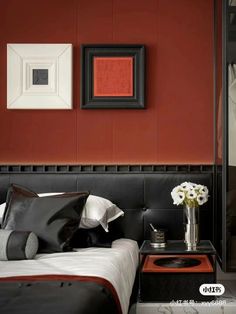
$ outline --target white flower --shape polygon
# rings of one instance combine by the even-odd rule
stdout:
[[[197,196],[196,192],[193,190],[191,190],[187,192],[186,197],[191,200],[195,199]]]
[[[199,205],[202,205],[207,202],[208,199],[206,195],[202,194],[199,194],[197,197],[197,201]]]
[[[184,182],[180,185],[183,191],[189,191],[191,188],[192,187],[190,183],[188,182]]]
[[[176,193],[180,192],[184,192],[183,191],[180,185],[179,185],[174,188],[173,189],[171,193],[172,198],[174,199],[176,194]]]
[[[174,192],[176,193],[171,194],[174,201],[173,204],[178,205],[182,204],[184,200],[185,196],[185,193],[180,191],[178,192]]]
[[[196,189],[197,185],[198,184],[192,183],[190,183],[193,189]]]
[[[209,192],[207,187],[205,186],[201,186],[199,190],[199,193],[204,195],[207,196]]]
[[[199,190],[203,187],[205,186],[198,184],[196,186],[197,191],[198,190]]]
[[[175,187],[174,187],[171,193],[175,193],[180,191],[181,190],[181,186],[179,185]]]

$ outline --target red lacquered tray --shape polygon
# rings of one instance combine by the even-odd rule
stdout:
[[[155,272],[176,273],[178,272],[183,273],[213,272],[213,268],[211,264],[207,255],[183,255],[177,254],[179,255],[147,255],[142,269],[142,272]],[[165,258],[192,258],[200,261],[201,263],[200,264],[196,266],[177,268],[173,268],[161,266],[156,265],[154,262],[158,259],[162,259]]]

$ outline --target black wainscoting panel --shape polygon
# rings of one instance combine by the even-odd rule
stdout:
[[[181,208],[165,209],[149,209],[145,212],[144,219],[144,235],[145,239],[150,239],[150,230],[149,223],[151,223],[157,228],[162,228],[167,230],[166,236],[167,240],[175,239],[176,240],[180,240],[184,238],[183,212],[182,208],[180,207]]]
[[[143,231],[144,233],[143,226],[144,226],[143,219],[144,213],[142,210],[138,209],[125,209],[125,215],[114,221],[110,223],[109,224],[109,232],[111,232],[112,236],[115,235],[114,237],[119,237],[124,238],[124,237],[132,239],[138,241],[141,246],[143,239]]]
[[[76,174],[68,175],[63,173],[61,174],[44,174],[40,173],[32,174],[20,173],[18,174],[14,174],[10,175],[10,183],[13,183],[17,184],[22,185],[38,193],[51,192],[63,192],[76,191],[77,176]]]
[[[131,208],[132,209],[142,208],[144,204],[143,174],[120,174],[122,173],[114,174],[87,174],[78,174],[77,179],[77,190],[89,190],[91,194],[107,198],[109,199],[123,209]]]
[[[214,195],[213,182],[214,166],[208,165],[0,165],[0,197],[1,203],[5,201],[7,190],[11,183],[19,184],[40,193],[45,192],[56,192],[81,191],[88,190],[93,194],[107,198],[124,210],[125,216],[118,219],[110,224],[110,228],[111,232],[123,237],[134,239],[140,243],[145,239],[149,239],[149,223],[151,222],[160,227],[166,227],[168,230],[167,238],[172,239],[183,239],[183,211],[181,206],[177,207],[173,203],[170,193],[173,187],[185,181],[190,181],[206,185],[209,189],[210,193],[210,197],[208,202],[204,206],[200,207],[200,238],[212,240],[213,236]]]

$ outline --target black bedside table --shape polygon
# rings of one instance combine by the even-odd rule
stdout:
[[[140,248],[139,289],[139,296],[140,302],[169,302],[179,300],[210,301],[215,297],[201,295],[198,288],[203,284],[216,283],[216,251],[211,242],[207,240],[200,241],[200,242],[196,250],[189,251],[183,241],[168,241],[166,248],[153,248],[150,244],[150,240],[145,240]],[[178,268],[174,268],[162,264],[167,260],[174,259],[174,264],[172,261],[172,266],[177,264]],[[189,261],[193,266],[190,267],[184,263]],[[179,269],[179,263],[183,263],[184,267]]]

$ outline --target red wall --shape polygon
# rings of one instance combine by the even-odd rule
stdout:
[[[0,163],[159,163],[163,164],[178,163],[213,163],[213,0],[178,0],[172,1],[160,0],[8,0],[0,0]],[[6,47],[6,43],[74,43],[74,109],[70,111],[36,110],[6,110]],[[79,109],[80,83],[79,77],[80,65],[80,43],[138,43],[145,44],[147,51],[146,60],[147,66],[146,77],[146,110],[83,110]]]

